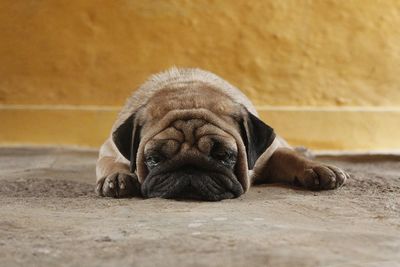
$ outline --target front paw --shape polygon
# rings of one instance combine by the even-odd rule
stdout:
[[[137,179],[136,175],[133,175],[125,173],[115,173],[108,176],[104,177],[97,181],[96,192],[99,196],[108,197],[120,198],[137,196],[141,196],[140,185]]]
[[[323,164],[321,163],[314,163],[307,166],[302,173],[295,177],[295,181],[305,187],[312,190],[323,190],[334,189],[339,187],[343,185],[349,177],[349,174],[337,167]]]

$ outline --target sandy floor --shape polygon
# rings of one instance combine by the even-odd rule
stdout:
[[[110,199],[98,198],[93,194],[96,152],[55,149],[4,149],[0,150],[0,266],[209,266],[400,266],[400,157],[368,157],[326,158],[322,160],[338,164],[351,173],[353,177],[346,186],[338,190],[318,193],[274,185],[253,187],[250,192],[238,199],[222,201],[217,203],[193,202],[153,199]]]

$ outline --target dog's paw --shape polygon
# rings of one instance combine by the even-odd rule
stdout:
[[[98,181],[96,187],[96,191],[97,195],[105,197],[110,197],[119,198],[139,196],[141,195],[140,186],[136,176],[132,176],[131,174],[121,173],[115,173],[105,177],[104,177]]]
[[[343,185],[349,177],[349,174],[337,167],[320,163],[313,163],[306,167],[302,173],[296,176],[295,181],[301,185],[309,189],[314,190],[323,190],[334,189],[339,187]]]

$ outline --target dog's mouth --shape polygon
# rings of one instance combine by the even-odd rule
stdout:
[[[200,199],[200,200],[202,199],[198,197],[201,196],[201,192],[196,188],[193,185],[189,184],[189,185],[185,187],[182,191],[178,193],[176,198],[179,199],[196,199],[194,200]]]
[[[190,169],[191,170],[181,170],[170,172],[149,174],[146,178],[141,187],[141,190],[144,197],[149,198],[159,197],[161,198],[184,199],[189,199],[211,201],[218,201],[224,199],[236,198],[241,195],[244,191],[242,186],[233,174],[228,174],[220,172],[209,172]]]

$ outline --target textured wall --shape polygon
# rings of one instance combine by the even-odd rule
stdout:
[[[99,128],[96,123],[86,122],[87,133],[95,134],[93,141],[81,140],[78,133],[59,128],[40,134],[42,130],[23,133],[16,130],[20,125],[9,118],[11,113],[32,122],[47,116],[52,117],[66,105],[72,105],[83,114],[76,119],[84,121],[96,115],[99,121],[107,110],[112,113],[104,117],[106,128],[111,124],[117,106],[121,105],[128,94],[150,74],[172,66],[196,66],[215,72],[243,90],[256,104],[266,120],[271,119],[275,127],[296,144],[306,144],[314,148],[383,149],[400,146],[400,141],[392,140],[392,130],[400,130],[384,120],[388,110],[394,119],[399,118],[400,94],[400,1],[352,0],[330,0],[222,1],[159,0],[147,1],[72,1],[60,0],[24,1],[0,0],[0,119],[7,121],[9,129],[0,134],[0,143],[67,143],[96,146],[107,133],[103,126]],[[348,141],[337,123],[332,125],[323,117],[314,124],[308,121],[308,112],[318,117],[328,112],[333,124],[348,112],[355,120],[348,122],[354,127],[356,142]],[[361,129],[359,112],[365,112],[365,108],[379,117],[375,123]],[[68,107],[63,112],[65,116],[74,116],[74,108]],[[39,109],[48,115],[39,117],[35,112]],[[53,127],[55,122],[49,118],[48,127]],[[62,138],[50,138],[61,133]],[[313,130],[313,139],[307,135]],[[294,133],[293,124],[298,125]]]

